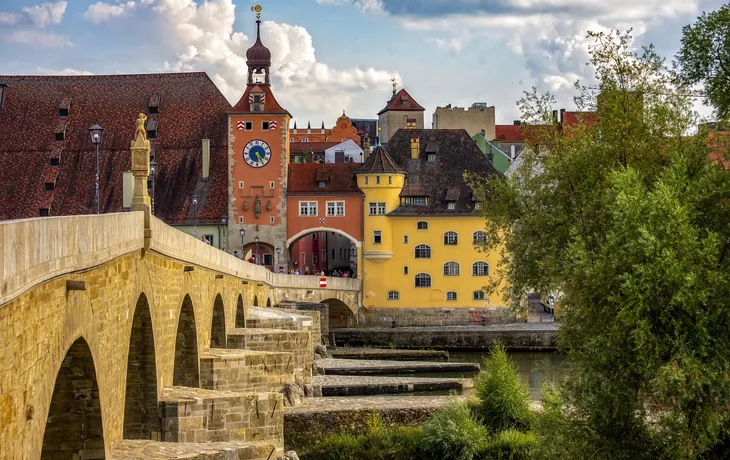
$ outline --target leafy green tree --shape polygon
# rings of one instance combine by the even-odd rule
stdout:
[[[422,446],[427,458],[442,460],[470,460],[478,458],[478,454],[489,446],[489,432],[473,416],[466,403],[457,399],[449,402],[442,407],[430,418],[421,425],[422,439]]]
[[[595,41],[590,51],[600,90],[598,95],[577,85],[579,109],[595,111],[584,116],[576,127],[561,127],[551,120],[553,98],[533,91],[520,101],[528,144],[517,172],[505,180],[473,181],[477,191],[490,199],[484,208],[488,237],[487,250],[502,251],[499,274],[509,282],[508,297],[516,306],[530,291],[561,293],[562,324],[559,343],[568,348],[575,370],[561,391],[562,403],[550,406],[553,423],[539,422],[537,428],[541,437],[560,440],[563,453],[542,451],[548,458],[634,459],[653,458],[695,458],[728,455],[721,447],[728,436],[730,391],[730,175],[708,159],[707,138],[689,135],[696,123],[687,89],[674,85],[674,77],[651,47],[633,53],[630,34],[589,34]]]
[[[730,5],[724,5],[719,10],[708,13],[703,13],[694,24],[686,25],[683,29],[682,47],[676,57],[680,77],[687,84],[703,83],[707,96],[707,100],[717,111],[718,117],[727,120],[730,115]]]

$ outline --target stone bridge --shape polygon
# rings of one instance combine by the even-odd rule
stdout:
[[[327,289],[320,288],[318,277],[277,274],[233,257],[168,226],[141,210],[129,213],[32,219],[0,222],[0,459],[42,459],[147,458],[160,454],[148,445],[126,445],[124,439],[209,442],[241,440],[252,453],[234,458],[264,458],[282,447],[282,396],[271,388],[295,380],[306,384],[312,375],[290,350],[313,345],[297,331],[261,330],[257,337],[243,329],[252,306],[273,306],[286,301],[324,302],[338,314],[356,315],[361,291],[359,279],[327,278]],[[246,393],[225,393],[215,380],[239,364],[245,362],[246,378],[238,378],[236,390]],[[194,445],[180,444],[176,452],[193,457]],[[267,350],[262,344],[267,341],[278,346]]]

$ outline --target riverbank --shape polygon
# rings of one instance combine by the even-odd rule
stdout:
[[[411,349],[489,349],[496,340],[503,344],[507,350],[538,351],[557,350],[557,333],[559,329],[559,323],[508,323],[473,326],[402,327],[390,328],[382,327],[335,329],[330,329],[330,334],[334,336],[337,347],[348,346],[352,347],[365,346]]]

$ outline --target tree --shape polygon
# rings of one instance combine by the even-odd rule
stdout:
[[[681,49],[676,57],[680,77],[684,83],[689,84],[703,83],[707,98],[707,102],[715,108],[719,117],[725,120],[730,116],[730,6],[724,5],[719,10],[702,14],[695,23],[684,27]]]
[[[595,111],[582,117],[577,127],[562,127],[551,119],[553,97],[532,91],[520,101],[528,147],[516,173],[505,180],[472,181],[477,191],[490,199],[483,208],[488,234],[487,250],[502,251],[498,273],[509,282],[508,298],[516,305],[530,292],[561,292],[562,315],[559,343],[567,349],[576,370],[561,389],[560,418],[552,410],[548,412],[557,423],[536,425],[546,438],[562,439],[549,458],[590,458],[599,459],[698,458],[722,446],[729,430],[730,358],[730,175],[708,159],[706,137],[686,135],[696,124],[687,90],[674,84],[674,78],[652,47],[633,53],[630,34],[589,34],[595,40],[590,52],[600,91],[597,95],[578,85],[577,103],[580,109]]]

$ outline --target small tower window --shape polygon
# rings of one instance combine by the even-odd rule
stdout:
[[[159,113],[159,107],[160,97],[157,95],[153,95],[149,97],[148,106],[148,111],[151,116],[157,116]]]
[[[427,161],[430,163],[434,163],[436,160],[436,155],[432,153],[431,152],[428,156]]]
[[[40,208],[39,211],[39,216],[43,217],[48,216],[49,216],[49,209],[47,208]]]
[[[48,191],[53,191],[55,187],[55,183],[51,182],[47,182],[46,184],[45,182],[45,190]]]
[[[262,130],[267,131],[270,129],[269,121],[263,121],[262,124]]]
[[[60,165],[60,158],[52,158],[51,157],[50,162],[51,167],[59,167]]]
[[[376,176],[376,184],[380,184],[380,176]]]
[[[450,210],[455,210],[456,208],[456,203],[454,202],[448,202],[447,205],[447,209]]]
[[[146,129],[147,134],[147,138],[151,140],[155,140],[157,137],[157,129],[158,125],[157,120],[153,119],[152,119],[148,121]]]
[[[61,107],[60,109],[59,107],[59,117],[65,118],[69,116],[69,110],[70,109]]]
[[[369,178],[370,177],[366,176],[365,177],[364,183],[367,184],[369,183]]]
[[[56,141],[61,142],[63,142],[65,139],[65,133],[63,132],[57,132],[56,134],[55,132],[55,137]]]

